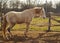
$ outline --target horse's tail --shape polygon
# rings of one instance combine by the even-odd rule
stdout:
[[[6,16],[4,14],[2,17],[2,30],[3,38],[7,37],[6,36],[5,34],[6,30],[7,21],[6,20]]]

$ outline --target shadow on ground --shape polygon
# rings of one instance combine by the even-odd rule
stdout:
[[[40,34],[36,37],[35,38],[31,37],[27,37],[15,35],[14,36],[12,39],[8,40],[4,40],[2,36],[0,36],[0,43],[60,43],[60,32],[56,33],[52,33],[46,32],[48,33],[37,33]],[[32,35],[33,35],[33,34],[32,33]]]

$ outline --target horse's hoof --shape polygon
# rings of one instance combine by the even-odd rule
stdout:
[[[24,36],[27,38],[27,35]]]
[[[11,37],[10,35],[10,39],[13,39],[14,38],[13,34]]]
[[[28,36],[26,35],[24,35],[25,39],[28,39]]]
[[[23,34],[25,35],[23,36],[27,38],[27,34]]]
[[[6,37],[6,40],[10,40],[10,37]]]
[[[10,40],[10,35],[6,35],[6,40]]]
[[[6,38],[3,39],[5,40],[10,40],[10,39],[6,37]]]
[[[7,39],[13,39],[14,36],[11,34],[7,34]]]
[[[10,40],[11,39],[7,37],[6,40]]]

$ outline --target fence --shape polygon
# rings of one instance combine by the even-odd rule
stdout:
[[[51,18],[52,14],[50,12],[49,14],[49,18],[48,16],[49,20],[48,31],[50,31],[51,27],[51,20],[53,20],[59,23],[60,23],[60,20],[54,19],[52,16]],[[55,26],[60,26],[60,24],[58,25],[52,25]]]

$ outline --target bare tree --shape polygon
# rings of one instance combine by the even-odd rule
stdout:
[[[15,4],[13,0],[10,0],[9,7],[10,5],[10,8],[14,9],[15,8]]]
[[[2,5],[2,1],[0,1],[0,13],[1,11]]]
[[[2,9],[2,12],[5,14],[6,13],[7,5],[8,0],[2,0],[2,7],[1,5]]]
[[[10,1],[9,3],[9,7],[12,8],[14,7],[12,7],[13,1]]]
[[[56,12],[60,12],[60,2],[56,4]]]
[[[0,1],[0,16],[2,16],[2,1]]]
[[[20,1],[16,1],[15,5],[17,9],[18,9],[18,8],[20,5]]]

